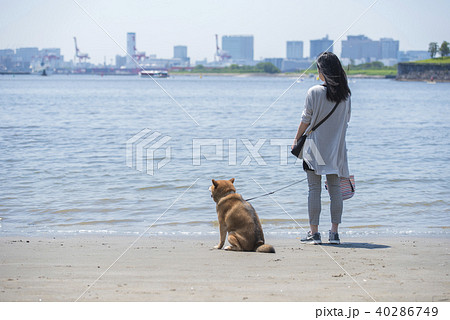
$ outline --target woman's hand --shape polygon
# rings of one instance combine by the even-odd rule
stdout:
[[[294,142],[291,147],[291,150],[293,150],[297,143],[297,141],[298,140],[294,139]]]
[[[291,150],[296,146],[297,142],[305,132],[307,128],[309,125],[309,123],[305,123],[301,122],[298,128],[297,134],[294,140],[294,142],[292,146],[291,145]]]

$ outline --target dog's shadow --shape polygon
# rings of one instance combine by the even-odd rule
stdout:
[[[390,246],[386,245],[370,243],[350,242],[344,242],[338,245],[336,244],[329,244],[327,243],[321,244],[328,247],[343,248],[365,249],[384,249],[391,248]]]

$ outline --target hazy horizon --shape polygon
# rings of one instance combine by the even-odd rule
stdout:
[[[95,24],[77,4],[77,2],[91,14],[99,23],[122,47],[126,49],[126,32],[135,32],[138,51],[145,51],[147,55],[156,54],[158,58],[172,58],[174,45],[186,45],[191,62],[204,59],[212,60],[215,52],[215,35],[254,35],[254,59],[286,57],[286,41],[298,40],[304,42],[304,57],[309,56],[309,40],[324,38],[328,33],[330,40],[336,40],[375,0],[314,1],[310,0],[304,1],[282,0],[239,1],[193,0],[146,1],[138,0],[128,2],[99,0],[94,2],[85,0],[26,0],[18,2],[0,0],[1,7],[0,18],[0,49],[16,49],[21,47],[60,48],[66,60],[73,59],[74,53],[73,35],[77,37],[79,49],[89,54],[93,63],[112,62],[117,54],[124,55],[120,48]],[[335,44],[334,53],[341,54],[341,42],[346,36],[363,34],[375,41],[385,36],[400,41],[400,51],[415,50],[427,50],[429,42],[448,41],[448,14],[450,7],[450,1],[439,0],[430,2],[422,0],[405,1],[395,0],[380,0]]]

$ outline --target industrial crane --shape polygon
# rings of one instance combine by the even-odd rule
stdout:
[[[149,57],[147,56],[146,56],[145,52],[141,52],[137,51],[136,47],[134,47],[134,52],[135,52],[133,56],[136,60],[137,61],[141,62],[141,61],[146,59],[147,58]]]
[[[216,50],[215,57],[219,57],[220,61],[223,61],[231,58],[231,57],[227,52],[220,49],[218,43],[218,36],[216,33],[215,37],[216,41]]]
[[[77,41],[76,37],[74,37],[75,49],[76,53],[75,55],[75,59],[74,59],[75,61],[77,57],[78,58],[80,63],[84,61],[85,63],[87,59],[90,59],[89,55],[86,53],[81,53],[77,46]]]

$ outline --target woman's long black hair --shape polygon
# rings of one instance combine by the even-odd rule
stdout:
[[[349,88],[346,74],[337,56],[331,52],[323,52],[319,57],[317,61],[317,66],[319,71],[324,77],[327,90],[326,94],[327,100],[335,102],[346,100],[350,96],[351,92]]]

